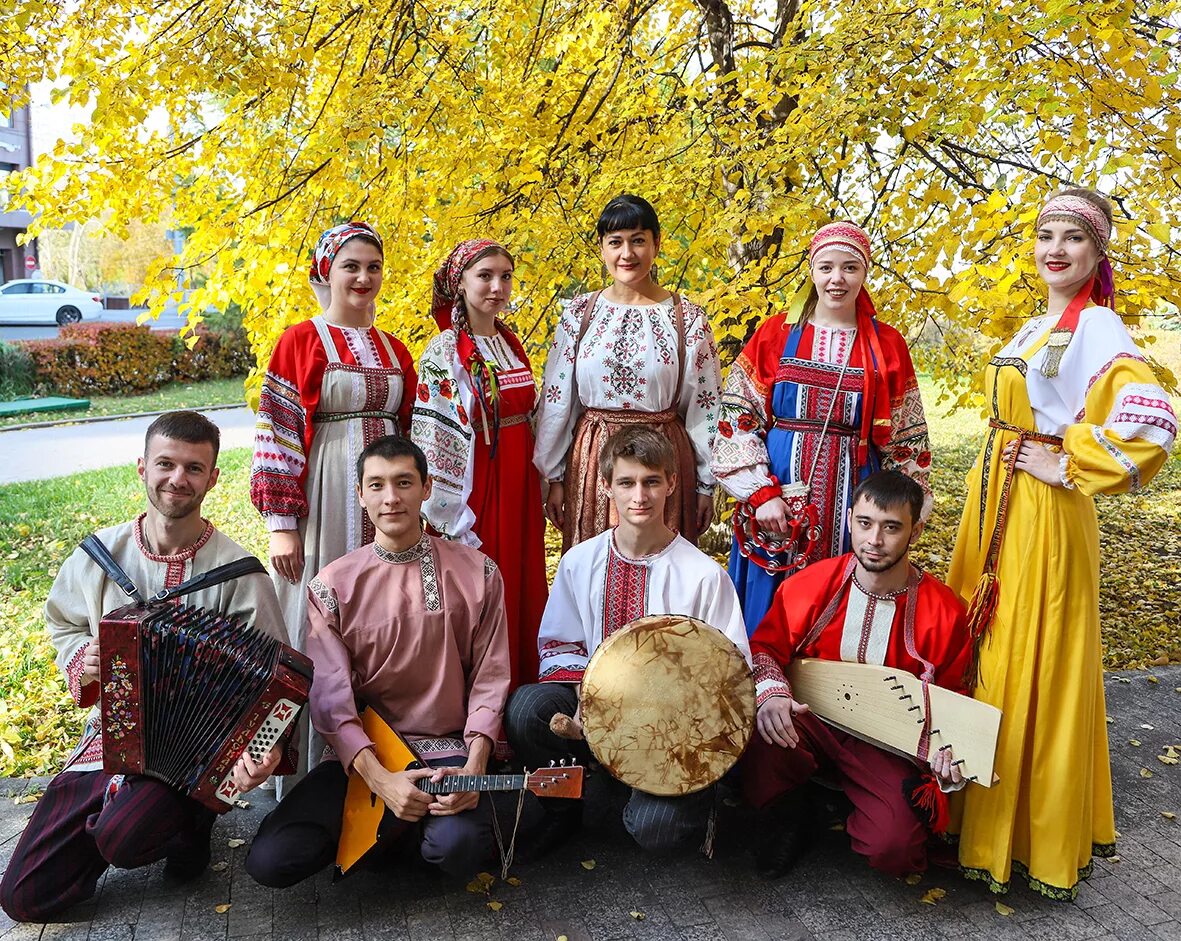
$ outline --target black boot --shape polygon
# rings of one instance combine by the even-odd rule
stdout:
[[[788,874],[813,844],[817,835],[818,819],[815,807],[806,788],[799,788],[774,803],[760,814],[759,828],[765,835],[756,855],[756,865],[759,876],[769,880],[779,879]]]
[[[540,823],[523,836],[522,842],[516,853],[516,858],[521,862],[530,863],[547,855],[567,842],[582,829],[582,806],[580,800],[541,799],[545,813]]]

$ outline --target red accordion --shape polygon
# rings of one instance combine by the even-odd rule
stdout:
[[[217,812],[230,811],[238,794],[231,775],[234,764],[245,750],[258,762],[280,741],[307,701],[313,673],[311,660],[287,645],[234,619],[201,608],[175,604],[170,598],[244,574],[265,571],[256,559],[244,559],[200,575],[177,587],[161,592],[146,604],[123,572],[120,584],[137,602],[109,612],[100,623],[100,712],[105,772],[148,775],[160,779]],[[111,574],[108,564],[118,567],[108,553],[103,561],[84,543],[83,548]]]

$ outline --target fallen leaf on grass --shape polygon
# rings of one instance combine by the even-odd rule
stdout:
[[[1172,812],[1168,811],[1162,811],[1161,816],[1167,820],[1172,821],[1176,819],[1176,814]]]
[[[995,904],[995,909],[998,914],[1008,917],[1015,913],[1015,909],[998,901]]]
[[[513,876],[509,876],[505,881],[508,885],[516,887],[521,885],[522,881],[517,877]]]
[[[495,900],[491,900],[486,903],[488,908],[494,911],[499,911],[503,907],[503,903]]]
[[[1157,757],[1160,762],[1167,765],[1176,765],[1180,762],[1178,758],[1167,754],[1159,755]]]
[[[580,865],[585,869],[589,871],[594,869],[596,864],[594,859],[587,860],[583,860]]]
[[[646,913],[639,911],[633,911],[635,910],[629,912],[630,916],[634,919],[638,921],[643,921],[646,917]]]
[[[1141,768],[1139,773],[1142,778],[1149,778],[1153,777],[1153,772],[1146,768]]]
[[[234,838],[227,841],[227,846],[231,849],[241,847],[247,842],[243,839]]]
[[[220,872],[225,871],[228,867],[228,863],[224,861],[221,861],[214,864],[210,867],[212,871],[216,872]]]
[[[225,914],[230,910],[232,903],[224,903],[215,906],[215,912],[219,914]]]
[[[905,877],[905,882],[909,885],[916,885],[920,883],[922,879],[922,875],[919,873],[911,873]]]
[[[946,890],[937,887],[927,890],[921,898],[919,902],[929,905],[935,905],[938,901],[946,896]]]

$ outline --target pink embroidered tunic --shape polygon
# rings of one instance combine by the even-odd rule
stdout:
[[[750,661],[750,650],[736,591],[723,568],[678,534],[663,551],[641,559],[629,559],[616,548],[613,528],[575,546],[561,559],[541,624],[539,644],[542,682],[580,682],[588,660],[603,640],[635,619],[654,614],[674,614],[695,617],[725,634]]]
[[[412,741],[424,757],[463,755],[476,734],[497,740],[511,678],[501,576],[495,564],[476,549],[425,534],[416,546],[395,554],[374,543],[339,558],[310,581],[308,591],[308,652],[316,666],[310,701],[312,722],[347,769],[359,751],[372,745],[359,720],[358,703],[372,707],[397,731]]]
[[[44,610],[47,627],[57,653],[56,662],[65,675],[71,696],[80,707],[93,707],[98,699],[99,683],[82,684],[82,669],[86,647],[96,638],[103,615],[131,601],[80,548],[75,550],[62,566],[50,590]],[[97,532],[98,537],[145,596],[179,584],[196,575],[250,554],[207,522],[200,539],[178,554],[166,556],[152,553],[143,539],[143,513],[135,520]],[[183,596],[183,603],[202,607],[244,620],[249,625],[287,643],[282,613],[269,577],[256,573]],[[98,713],[96,708],[89,715],[81,740],[63,770],[86,771],[102,769],[102,745]]]

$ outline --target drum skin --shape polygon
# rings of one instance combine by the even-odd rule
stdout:
[[[753,732],[755,716],[755,688],[752,673],[740,651],[725,635],[701,621],[686,616],[662,615],[639,618],[606,639],[590,658],[581,686],[581,720],[587,741],[597,760],[619,781],[655,796],[679,796],[701,791],[720,779],[740,758]]]

